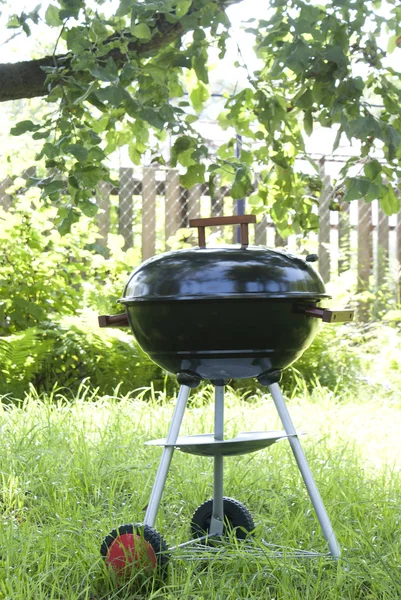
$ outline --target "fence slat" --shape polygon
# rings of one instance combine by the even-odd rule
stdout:
[[[167,244],[168,239],[176,233],[183,225],[183,215],[181,199],[181,190],[179,182],[179,175],[178,171],[174,169],[169,169],[166,174],[165,191],[165,239]]]
[[[261,219],[255,226],[255,244],[258,245],[266,246],[267,244],[267,219],[266,215],[263,215]]]
[[[10,195],[6,194],[6,192],[7,188],[11,186],[13,182],[13,180],[10,176],[6,176],[8,177],[0,183],[0,206],[2,206],[6,211],[10,208],[12,201],[12,199]]]
[[[396,228],[396,250],[397,272],[397,282],[398,286],[397,302],[401,302],[401,211],[399,211],[397,215]]]
[[[275,226],[274,227],[274,246],[283,248],[287,243],[287,239],[283,238],[282,237]]]
[[[224,188],[220,188],[215,191],[215,195],[211,199],[211,217],[224,216],[224,200],[225,192]]]
[[[339,274],[340,274],[350,269],[351,264],[350,257],[351,247],[350,224],[350,206],[347,202],[341,204],[339,212],[338,231],[339,256],[338,267]]]
[[[319,218],[318,246],[319,266],[319,271],[324,281],[327,282],[330,280],[330,253],[329,249],[330,239],[330,197],[331,189],[329,176],[325,174],[325,169],[324,160],[321,160],[319,166],[321,176],[323,184],[322,191],[319,200],[319,206],[318,210]]]
[[[377,237],[378,241],[377,254],[377,285],[381,286],[385,279],[388,268],[389,244],[389,221],[388,216],[385,215],[379,204],[378,211],[378,232]]]
[[[199,184],[197,184],[191,188],[187,192],[186,215],[186,225],[188,225],[190,219],[199,218],[200,216],[201,199],[202,193],[202,186]],[[198,243],[195,233],[189,240],[195,247]]]
[[[107,246],[107,237],[110,231],[110,194],[113,189],[113,185],[108,182],[101,181],[98,187],[98,192],[96,196],[96,200],[98,207],[98,212],[96,215],[96,221],[101,237],[98,242],[100,246],[105,247]]]
[[[357,227],[358,241],[358,282],[357,289],[359,293],[368,289],[372,263],[372,207],[371,203],[367,203],[362,199],[358,199],[358,223]],[[358,308],[358,315],[361,320],[367,319],[368,307],[368,302],[360,302]]]
[[[156,173],[154,167],[145,167],[143,170],[142,193],[142,260],[152,257],[155,253],[156,245],[156,198],[157,192]]]
[[[134,178],[133,168],[120,168],[119,179],[120,190],[119,193],[119,204],[118,227],[119,234],[122,235],[125,241],[124,250],[125,250],[133,246],[133,196],[137,183]]]
[[[188,220],[196,218],[199,218],[200,214],[201,184],[197,184],[188,190],[188,199],[186,208],[187,218]]]

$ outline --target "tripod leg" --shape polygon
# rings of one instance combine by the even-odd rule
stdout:
[[[307,460],[300,443],[279,386],[276,382],[268,386],[271,393],[276,407],[286,433],[291,437],[288,438],[297,463],[312,503],[325,538],[328,544],[331,555],[335,558],[340,558],[341,551],[335,536],[332,526],[321,497],[308,464]]]
[[[167,438],[153,487],[143,523],[153,528],[155,522],[160,503],[172,458],[174,450],[174,445],[177,441],[190,391],[190,386],[181,385]]]
[[[222,455],[214,455],[214,489],[212,515],[209,534],[223,536],[224,518],[223,480],[223,463],[224,459]],[[214,439],[220,441],[224,440],[224,386],[219,386],[215,385],[215,408],[214,431]]]

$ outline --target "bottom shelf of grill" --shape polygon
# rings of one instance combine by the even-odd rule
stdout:
[[[146,445],[166,446],[172,446],[184,452],[202,456],[214,456],[218,455],[225,456],[229,456],[240,455],[255,452],[271,445],[281,440],[292,436],[287,435],[284,431],[264,431],[260,432],[241,432],[235,438],[224,440],[215,440],[213,433],[202,434],[178,437],[177,442],[171,445],[166,443],[166,438],[154,440],[146,442]]]

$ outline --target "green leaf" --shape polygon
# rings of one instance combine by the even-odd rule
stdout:
[[[111,106],[115,107],[119,107],[123,101],[126,97],[126,93],[125,89],[115,86],[107,86],[109,87],[99,89],[95,93],[96,97],[102,102],[108,102]]]
[[[348,64],[348,60],[341,47],[337,46],[327,45],[325,52],[325,58],[330,61],[335,63],[341,68]]]
[[[80,104],[86,100],[90,95],[95,88],[96,90],[96,82],[92,82],[84,93],[85,94],[83,94],[75,100],[74,100],[73,104],[76,105]]]
[[[343,127],[349,137],[355,137],[359,139],[366,139],[371,136],[376,137],[379,139],[383,139],[383,130],[379,122],[371,115],[368,115],[363,117],[359,117],[351,121]]]
[[[287,67],[291,69],[294,73],[299,74],[304,73],[309,63],[310,55],[311,52],[307,44],[301,40],[289,45],[290,53],[285,63]]]
[[[152,37],[152,33],[150,28],[144,23],[139,23],[131,28],[131,31],[132,35],[138,39],[146,41],[150,40]]]
[[[240,199],[247,195],[247,192],[251,190],[252,186],[251,181],[249,175],[249,170],[242,166],[236,169],[234,181],[232,186],[230,192],[231,197],[235,199]]]
[[[141,161],[141,153],[139,152],[135,143],[131,143],[128,147],[128,152],[130,160],[136,165],[140,165]]]
[[[84,0],[60,0],[60,3],[63,9],[60,13],[60,18],[64,19],[65,18],[72,17],[77,18],[81,8],[84,8]]]
[[[70,209],[65,217],[63,218],[58,226],[58,230],[61,235],[65,235],[70,232],[71,228],[73,224],[79,221],[80,216],[79,212],[73,209]]]
[[[193,58],[193,67],[197,76],[199,80],[206,84],[210,83],[209,82],[207,66],[207,54],[202,52],[202,53],[198,55]]]
[[[73,155],[79,162],[83,163],[87,161],[88,157],[88,150],[83,146],[79,144],[69,144],[65,149],[66,152]]]
[[[159,112],[149,108],[141,110],[140,117],[146,121],[155,128],[162,130],[164,129],[165,120],[161,117]]]
[[[43,191],[44,195],[50,195],[54,193],[59,192],[65,188],[65,182],[61,180],[55,180],[48,183],[46,183],[43,187]],[[38,186],[41,187],[43,186]]]
[[[60,149],[54,144],[47,142],[43,145],[43,147],[41,153],[42,157],[44,155],[51,159],[56,158],[60,153]]]
[[[343,130],[341,126],[340,126],[337,132],[336,137],[334,141],[332,151],[333,153],[338,149],[341,139],[343,132]]]
[[[105,40],[110,36],[110,32],[100,19],[93,19],[90,30],[90,38],[98,44],[98,43]]]
[[[382,167],[379,161],[375,159],[373,159],[366,163],[365,162],[364,169],[365,175],[373,182],[382,170]]]
[[[197,183],[203,183],[205,179],[205,166],[201,164],[196,164],[188,167],[187,171],[184,175],[180,175],[180,182],[184,187],[188,189],[192,187]]]
[[[90,218],[95,216],[96,215],[98,211],[98,207],[95,201],[91,199],[84,199],[86,200],[81,200],[78,202],[78,206],[82,211],[85,216],[90,217]]]
[[[73,188],[79,190],[80,188],[79,183],[75,176],[71,175],[68,178],[68,184]]]
[[[116,12],[116,17],[121,17],[130,14],[132,9],[133,4],[133,0],[121,0],[120,3],[119,7]]]
[[[176,11],[176,15],[180,18],[184,16],[188,11],[192,4],[192,0],[180,0],[177,2]]]
[[[304,112],[304,118],[303,123],[305,131],[305,132],[309,137],[313,132],[313,118],[312,111],[308,110]]]
[[[193,149],[194,145],[194,141],[189,135],[184,135],[177,138],[174,143],[171,149],[171,157],[174,163],[173,166],[175,166],[180,155],[185,152],[189,149]]]
[[[392,126],[388,125],[385,130],[385,141],[387,146],[388,152],[388,159],[393,161],[396,156],[397,151],[400,145],[400,140],[401,140],[399,132]]]
[[[379,189],[370,180],[364,177],[357,177],[353,178],[347,178],[347,189],[342,201],[348,202],[359,199],[373,200],[375,198],[371,198],[371,185],[373,189]]]
[[[10,131],[11,135],[18,136],[23,134],[29,131],[36,131],[39,129],[39,125],[35,124],[30,120],[25,120],[16,124],[16,126],[12,128],[11,129]]]
[[[107,61],[105,66],[103,67],[99,65],[95,65],[89,68],[89,71],[96,79],[112,83],[116,83],[118,80],[118,70],[116,65],[113,59],[109,58]]]
[[[74,54],[79,55],[82,51],[87,49],[91,47],[91,42],[85,32],[78,27],[73,27],[68,31],[66,36],[67,46]],[[64,11],[60,11],[60,18],[69,18],[63,15]]]
[[[19,28],[21,25],[20,20],[17,15],[13,14],[9,19],[6,25],[6,28],[11,29]]]
[[[59,16],[60,10],[56,5],[50,4],[47,9],[45,14],[45,18],[46,24],[50,26],[51,27],[58,27],[62,25],[63,23]]]
[[[295,101],[295,105],[302,109],[306,110],[310,109],[313,103],[313,98],[311,90],[308,88],[307,90],[303,92],[301,96],[297,99]]]
[[[190,95],[190,99],[193,106],[195,110],[198,114],[203,110],[204,104],[209,98],[210,94],[208,89],[202,81],[198,81],[198,85],[191,91]]]
[[[400,35],[397,33],[396,33],[388,39],[387,52],[390,53],[391,53],[396,49],[399,44]]]
[[[74,169],[74,174],[79,183],[84,187],[93,188],[96,186],[103,177],[104,173],[102,168],[94,166],[87,166],[83,167],[79,166]]]
[[[380,205],[384,213],[389,216],[396,213],[400,210],[400,201],[396,196],[391,186],[392,185],[387,185],[384,193],[379,199]]]

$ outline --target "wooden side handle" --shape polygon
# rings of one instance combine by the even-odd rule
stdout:
[[[256,215],[237,215],[232,216],[190,219],[189,226],[198,228],[198,233],[199,247],[202,248],[206,247],[205,227],[210,226],[208,227],[214,226],[237,225],[237,224],[241,226],[240,234],[241,238],[241,245],[244,247],[248,246],[249,242],[249,238],[248,227],[250,223],[256,223]]]
[[[310,307],[308,307],[304,310],[304,314],[310,317],[319,318],[324,322],[329,323],[340,323],[349,322],[353,320],[355,311],[350,309],[344,310],[333,310],[312,306]]]
[[[99,327],[103,328],[104,327],[124,327],[129,325],[128,317],[126,313],[121,314],[113,315],[102,315],[98,316]]]

